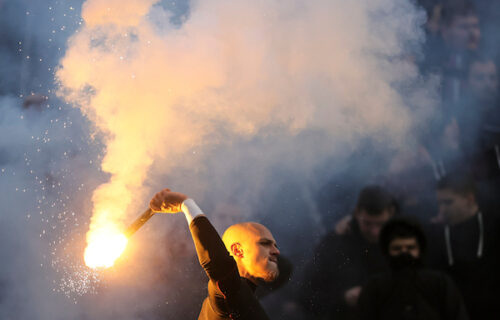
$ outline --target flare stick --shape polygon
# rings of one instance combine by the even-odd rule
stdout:
[[[126,229],[125,234],[128,239],[131,236],[149,220],[154,214],[154,212],[149,208],[140,216]]]

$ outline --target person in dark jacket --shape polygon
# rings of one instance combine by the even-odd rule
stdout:
[[[500,314],[500,306],[498,302],[500,295],[500,255],[499,251],[500,243],[500,222],[497,208],[485,198],[481,204],[477,199],[476,185],[473,179],[466,171],[457,171],[450,174],[438,182],[437,189],[437,197],[439,205],[439,213],[435,220],[442,222],[430,230],[430,238],[433,244],[429,251],[432,266],[449,274],[462,292],[465,304],[470,317],[474,320],[479,319],[484,320],[497,319]]]
[[[230,319],[245,319],[252,320],[269,319],[254,293],[259,281],[272,282],[276,280],[279,274],[278,259],[280,253],[271,232],[265,226],[252,222],[234,225],[227,230],[224,236],[226,243],[224,243],[213,226],[194,201],[183,194],[164,189],[155,195],[150,203],[151,209],[155,212],[176,213],[181,211],[185,214],[196,249],[200,263],[209,277],[208,292],[208,297],[204,300],[198,320]]]
[[[300,301],[306,310],[314,315],[314,319],[355,319],[357,310],[357,303],[361,288],[366,282],[370,276],[388,269],[387,263],[383,257],[377,244],[378,237],[382,225],[394,215],[396,208],[394,199],[386,190],[379,186],[367,186],[360,192],[356,207],[352,218],[349,223],[348,230],[342,234],[338,234],[333,231],[325,236],[316,249],[312,260],[306,268],[306,275]]]
[[[467,320],[468,318],[462,298],[453,281],[444,273],[424,268],[422,262],[426,249],[426,239],[418,222],[408,217],[397,217],[390,220],[382,229],[379,241],[382,252],[387,259],[391,267],[391,271],[375,276],[363,287],[359,300],[360,319],[365,320],[449,320]]]

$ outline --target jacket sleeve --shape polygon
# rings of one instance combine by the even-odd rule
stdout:
[[[205,216],[201,215],[196,217],[190,224],[190,229],[200,264],[203,268],[208,276],[219,288],[224,294],[231,290],[237,290],[240,284],[240,278],[236,263],[234,259],[229,253],[217,232],[210,222]]]

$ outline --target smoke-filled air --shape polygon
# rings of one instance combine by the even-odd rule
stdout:
[[[232,0],[104,0],[66,1],[0,0],[0,69],[0,153],[1,217],[0,319],[196,319],[207,291],[207,280],[197,260],[188,225],[182,215],[155,214],[140,229],[129,226],[148,208],[152,195],[166,187],[186,194],[197,202],[220,234],[231,224],[255,220],[271,229],[283,255],[294,267],[287,288],[274,291],[261,300],[272,319],[316,319],[299,300],[312,252],[322,237],[338,227],[337,222],[354,210],[360,188],[372,184],[383,185],[396,195],[432,190],[435,184],[419,189],[424,178],[419,170],[428,166],[432,182],[445,171],[442,161],[461,159],[451,142],[461,121],[445,122],[449,103],[441,98],[447,87],[446,76],[429,67],[428,50],[440,32],[433,32],[433,13],[426,1],[396,0]],[[407,176],[414,184],[408,188],[400,184]],[[424,220],[436,215],[431,210],[421,216]]]
[[[199,168],[204,166],[203,158],[193,159],[191,152],[202,152],[219,145],[230,147],[238,138],[250,139],[263,135],[266,128],[273,128],[275,134],[286,134],[292,139],[305,130],[317,130],[327,135],[330,145],[323,155],[307,146],[296,146],[298,150],[280,150],[280,145],[262,148],[262,154],[273,152],[278,159],[268,159],[264,165],[268,166],[288,158],[296,158],[295,153],[316,154],[315,158],[321,158],[344,149],[346,142],[351,149],[364,137],[375,136],[374,141],[386,143],[396,147],[405,140],[412,127],[411,115],[433,104],[434,91],[420,87],[420,102],[404,98],[395,87],[405,81],[412,87],[424,84],[413,65],[404,60],[409,44],[417,45],[423,36],[420,27],[424,20],[423,13],[407,3],[369,1],[349,4],[326,1],[305,2],[233,1],[200,1],[192,3],[191,12],[181,26],[170,25],[167,13],[154,5],[156,1],[93,1],[85,1],[82,7],[83,26],[68,40],[68,47],[56,75],[60,85],[59,95],[69,103],[81,109],[102,136],[105,147],[101,168],[111,176],[93,192],[93,214],[87,239],[90,243],[105,230],[123,222],[129,209],[138,209],[136,202],[152,192],[144,186],[145,180],[152,180],[154,186],[161,182],[154,178],[160,174],[168,174],[163,184],[169,184],[168,175],[175,167]],[[308,159],[297,170],[310,170],[318,159]],[[231,158],[217,160],[231,164]],[[251,189],[256,187],[253,181],[248,181]],[[196,188],[208,182],[199,181]]]

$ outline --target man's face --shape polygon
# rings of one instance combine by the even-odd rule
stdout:
[[[443,218],[447,222],[454,224],[459,222],[470,215],[471,205],[471,201],[474,201],[472,196],[467,196],[456,193],[451,190],[447,189],[437,190],[437,197],[439,208],[439,216]]]
[[[468,82],[468,86],[472,95],[478,99],[478,101],[491,102],[495,101],[497,97],[498,93],[498,86],[499,86],[497,70],[495,63],[492,61],[486,61],[484,62],[478,61],[471,63],[469,70]]]
[[[450,25],[444,26],[442,32],[443,38],[447,45],[453,48],[453,49],[462,51],[469,50],[477,50],[480,40],[480,35],[479,20],[477,16],[473,14],[462,16],[456,16],[453,20]]]
[[[364,210],[356,210],[355,217],[358,223],[361,233],[366,240],[371,243],[377,243],[381,228],[392,216],[393,214],[390,209],[385,209],[381,214],[377,215],[370,215]]]
[[[420,248],[417,240],[415,237],[407,238],[399,238],[397,237],[392,240],[389,245],[388,252],[390,256],[398,256],[401,254],[405,253],[409,254],[415,258],[420,258]]]
[[[276,242],[270,231],[265,227],[257,224],[249,230],[245,241],[242,243],[243,255],[240,261],[244,266],[247,272],[253,277],[262,279],[267,282],[275,280],[279,274],[278,264],[277,263],[280,252],[277,247]]]

